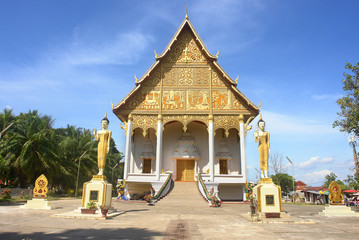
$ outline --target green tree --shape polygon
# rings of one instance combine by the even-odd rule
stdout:
[[[16,117],[16,120],[12,130],[7,133],[7,139],[0,142],[0,153],[5,160],[6,165],[10,167],[10,173],[13,177],[15,176],[22,187],[29,183],[33,183],[37,177],[44,173],[51,183],[53,178],[60,174],[68,175],[70,173],[61,165],[55,150],[56,150],[55,142],[52,141],[53,135],[52,127],[53,121],[50,115],[40,116],[36,110],[23,113]]]
[[[280,186],[283,194],[287,194],[293,191],[293,180],[292,176],[291,176],[286,173],[278,173],[275,175],[271,175],[271,177],[273,180],[273,181],[275,184]],[[295,188],[296,184],[294,181],[294,186]]]
[[[347,94],[343,97],[338,99],[337,102],[339,106],[341,111],[337,113],[340,119],[333,122],[333,127],[339,127],[340,131],[349,133],[350,134],[352,133],[359,137],[359,63],[353,65],[349,63],[346,63],[345,68],[346,69],[352,72],[352,74],[343,72],[344,78],[342,81],[344,85],[343,89]]]
[[[324,187],[328,188],[332,181],[335,181],[342,189],[343,190],[349,189],[348,188],[344,183],[343,181],[337,179],[337,175],[333,172],[331,172],[331,173],[325,176],[325,181],[323,185]]]
[[[349,189],[353,189],[358,190],[359,188],[359,176],[357,175],[351,176],[353,175],[347,175],[347,179],[344,179],[344,182],[346,182]]]
[[[92,175],[96,174],[97,162],[97,145],[93,138],[90,130],[79,128],[72,126],[68,125],[67,128],[60,128],[55,130],[58,144],[57,149],[58,155],[60,156],[61,160],[68,170],[71,176],[65,180],[63,187],[66,188],[75,188],[77,178],[77,174],[79,162],[81,157],[80,171],[79,176],[79,186],[81,187],[84,182],[91,179]]]
[[[5,108],[1,114],[0,112],[0,133],[3,133],[0,136],[0,140],[4,140],[6,139],[6,135],[7,131],[3,132],[12,122],[13,124],[15,120],[15,116],[12,113],[12,111],[14,110]],[[10,129],[6,130],[9,131],[9,130]]]
[[[115,142],[112,137],[110,140],[110,148],[106,158],[106,165],[104,173],[110,183],[115,187],[117,183],[117,179],[119,178],[123,178],[123,164],[121,161],[123,157],[123,153],[119,152],[116,146]]]

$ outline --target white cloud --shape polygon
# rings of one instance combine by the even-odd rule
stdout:
[[[120,34],[109,40],[100,43],[100,44],[85,40],[81,40],[77,37],[69,48],[56,51],[55,56],[51,57],[56,62],[60,64],[73,66],[82,65],[98,65],[107,64],[128,65],[136,63],[140,57],[142,52],[147,48],[150,42],[152,42],[152,37],[138,32],[129,32]]]
[[[291,135],[318,135],[333,134],[337,134],[338,132],[337,130],[333,129],[331,125],[329,124],[318,123],[317,121],[313,121],[313,119],[300,117],[296,116],[289,116],[284,114],[280,114],[273,112],[265,111],[261,111],[263,118],[266,122],[267,127],[270,128],[271,133],[280,134],[285,134],[286,136]]]
[[[342,97],[344,95],[340,94],[316,94],[312,95],[312,98],[316,100],[323,100],[336,101],[337,99]]]
[[[320,186],[324,181],[325,176],[333,172],[327,169],[324,169],[322,170],[309,173],[306,174],[301,177],[301,179],[297,179],[295,180],[300,180],[304,182],[309,186]]]
[[[304,168],[311,166],[316,163],[326,163],[331,162],[335,159],[329,157],[323,158],[321,160],[319,156],[316,156],[311,158],[307,161],[295,164],[297,166],[295,167]]]

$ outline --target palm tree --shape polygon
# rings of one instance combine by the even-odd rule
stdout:
[[[97,146],[90,131],[90,130],[83,129],[68,125],[67,128],[56,129],[57,134],[60,139],[58,146],[58,155],[61,156],[61,161],[64,162],[71,176],[70,180],[66,182],[66,186],[72,188],[75,186],[75,182],[77,174],[78,165],[81,156],[81,164],[79,181],[81,186],[84,181],[91,179],[92,175],[96,173],[97,167],[97,154],[96,156]]]
[[[0,153],[4,158],[7,165],[11,167],[11,171],[18,179],[19,183],[23,186],[29,183],[33,183],[38,176],[42,174],[46,175],[50,182],[59,175],[69,175],[67,169],[62,166],[58,156],[56,153],[56,146],[53,140],[54,137],[52,127],[53,121],[51,116],[46,115],[42,116],[38,114],[37,110],[21,113],[16,119],[16,121],[12,131],[8,133],[7,140],[1,143]]]
[[[15,116],[12,113],[12,109],[8,109],[6,107],[3,111],[3,113],[0,113],[0,133],[2,133],[0,137],[0,140],[6,139],[5,134],[7,133],[4,130],[12,124],[13,124],[15,120]]]

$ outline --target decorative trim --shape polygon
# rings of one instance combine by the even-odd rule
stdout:
[[[106,181],[106,176],[104,175],[93,175],[92,181],[93,180],[101,180]]]
[[[145,138],[148,132],[148,129],[153,128],[157,133],[157,127],[158,115],[151,115],[149,114],[139,115],[135,114],[137,115],[133,115],[133,124],[132,128],[133,132],[136,128],[142,129],[143,131],[143,135]]]
[[[215,133],[217,129],[221,129],[221,128],[225,130],[225,134],[228,139],[230,129],[237,129],[239,134],[240,130],[238,122],[238,115],[214,115],[214,131]]]

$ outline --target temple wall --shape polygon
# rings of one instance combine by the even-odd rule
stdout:
[[[164,171],[172,171],[175,178],[176,176],[176,160],[172,158],[172,153],[178,142],[178,138],[183,134],[183,125],[177,121],[172,123],[166,124],[163,134],[163,158],[162,167]],[[209,169],[209,164],[208,159],[209,155],[208,148],[208,133],[206,125],[196,122],[192,122],[187,125],[187,132],[191,134],[195,141],[195,145],[201,157],[198,161],[198,166],[197,171],[204,173]],[[232,160],[228,160],[228,175],[237,175],[240,171],[240,157],[238,135],[237,129],[230,129],[228,138],[225,138],[231,154],[232,156]],[[133,169],[133,173],[142,173],[142,168],[143,160],[140,158],[143,151],[145,138],[143,137],[141,129],[135,129],[133,137],[134,138],[132,167],[129,169]],[[222,130],[218,129],[215,136],[215,156],[219,150],[219,146],[223,137]],[[150,128],[149,133],[149,138],[153,147],[153,153],[156,154],[156,143],[157,139],[154,130]],[[219,160],[215,159],[215,174],[220,174]],[[154,174],[155,172],[156,161],[152,159],[151,166],[151,173]]]
[[[222,200],[243,200],[243,195],[244,185],[236,184],[219,184],[218,191],[219,189],[219,198]]]
[[[240,163],[239,159],[240,157],[239,148],[240,148],[238,140],[238,133],[239,132],[234,129],[229,130],[229,134],[228,138],[225,137],[226,142],[230,152],[232,156],[232,160],[228,160],[228,174],[231,175],[238,175],[238,174],[240,170]],[[221,129],[216,130],[215,141],[215,157],[219,149],[219,148],[222,138],[223,138]],[[220,174],[219,160],[215,159],[215,174]]]

